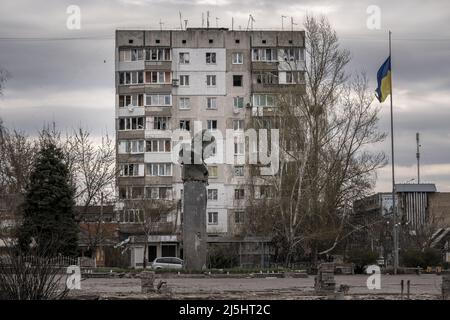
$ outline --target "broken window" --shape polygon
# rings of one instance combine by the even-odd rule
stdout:
[[[181,130],[185,130],[190,131],[190,120],[180,120],[180,126],[179,126]]]
[[[179,63],[182,64],[189,64],[190,62],[190,56],[188,52],[180,52],[179,55]]]
[[[241,75],[233,75],[233,86],[236,87],[241,87],[243,84],[243,76]]]
[[[237,200],[239,200],[244,199],[245,195],[245,190],[243,189],[235,189],[235,194],[234,198]]]
[[[206,64],[216,64],[216,53],[214,52],[207,52],[206,55]]]

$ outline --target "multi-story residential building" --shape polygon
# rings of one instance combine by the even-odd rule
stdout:
[[[301,82],[303,78],[304,46],[304,31],[233,31],[223,28],[189,28],[185,30],[121,30],[116,32],[116,116],[117,166],[120,172],[117,181],[120,202],[119,211],[120,221],[127,236],[134,236],[132,225],[138,223],[143,212],[132,204],[142,198],[167,199],[181,202],[183,189],[180,166],[174,156],[183,140],[190,140],[197,121],[205,128],[217,135],[216,140],[225,137],[227,128],[233,141],[230,149],[218,143],[215,156],[207,160],[209,176],[207,211],[207,231],[212,243],[215,236],[223,241],[239,234],[243,220],[245,201],[248,191],[245,186],[248,169],[245,163],[246,148],[244,130],[249,126],[251,117],[262,116],[265,111],[274,107],[274,96],[286,87]],[[163,222],[174,226],[152,234],[148,256],[149,260],[163,255],[180,256],[180,229],[182,205],[178,205],[176,209],[166,215]],[[141,261],[144,250],[137,237],[131,237],[131,244],[134,240],[134,261]],[[236,163],[230,164],[223,160],[232,152]]]

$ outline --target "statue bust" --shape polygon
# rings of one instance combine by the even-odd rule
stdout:
[[[216,146],[216,142],[214,137],[209,130],[204,129],[196,134],[195,134],[191,141],[190,147],[188,144],[183,145],[179,153],[180,161],[182,168],[182,177],[183,181],[195,181],[208,182],[208,171],[207,166],[204,161],[213,155],[213,150]]]

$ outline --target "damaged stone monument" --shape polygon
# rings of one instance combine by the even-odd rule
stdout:
[[[194,135],[190,147],[187,143],[181,148],[180,153],[182,168],[183,192],[183,226],[182,230],[183,238],[183,257],[186,270],[200,270],[206,268],[207,247],[206,220],[206,214],[208,175],[208,170],[204,160],[211,156],[215,147],[215,139],[208,130],[203,130]]]

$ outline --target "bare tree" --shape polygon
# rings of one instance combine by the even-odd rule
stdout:
[[[385,164],[384,153],[369,152],[369,146],[384,139],[384,134],[377,133],[378,110],[371,106],[372,97],[368,90],[368,83],[365,75],[357,76],[352,79],[345,73],[345,68],[350,60],[349,52],[340,48],[337,35],[326,19],[307,16],[305,25],[306,35],[306,46],[305,83],[299,82],[276,97],[276,106],[271,114],[253,117],[253,127],[266,129],[269,123],[272,128],[278,128],[280,137],[280,170],[276,175],[262,176],[254,168],[250,183],[257,188],[266,185],[271,187],[272,191],[270,196],[256,213],[263,216],[256,220],[272,226],[272,233],[279,245],[279,251],[286,264],[290,263],[294,254],[300,249],[316,263],[319,255],[330,252],[338,245],[346,231],[348,214],[354,200],[367,194],[373,186],[375,170]],[[297,66],[292,64],[286,59],[293,70],[298,70]]]
[[[7,70],[1,69],[0,70],[0,97],[3,93],[3,90],[6,82],[10,75]]]
[[[75,199],[83,208],[82,214],[87,214],[90,206],[97,205],[101,206],[101,213],[97,218],[95,223],[90,223],[86,230],[88,235],[89,247],[94,255],[97,248],[101,243],[103,239],[102,225],[103,221],[102,210],[105,203],[112,201],[114,193],[114,181],[116,176],[115,163],[115,151],[114,142],[110,139],[108,135],[101,137],[101,141],[97,143],[91,138],[90,133],[86,130],[80,128],[73,131],[71,135],[67,135],[64,148],[68,158],[73,175],[74,184],[76,187],[76,192]]]

